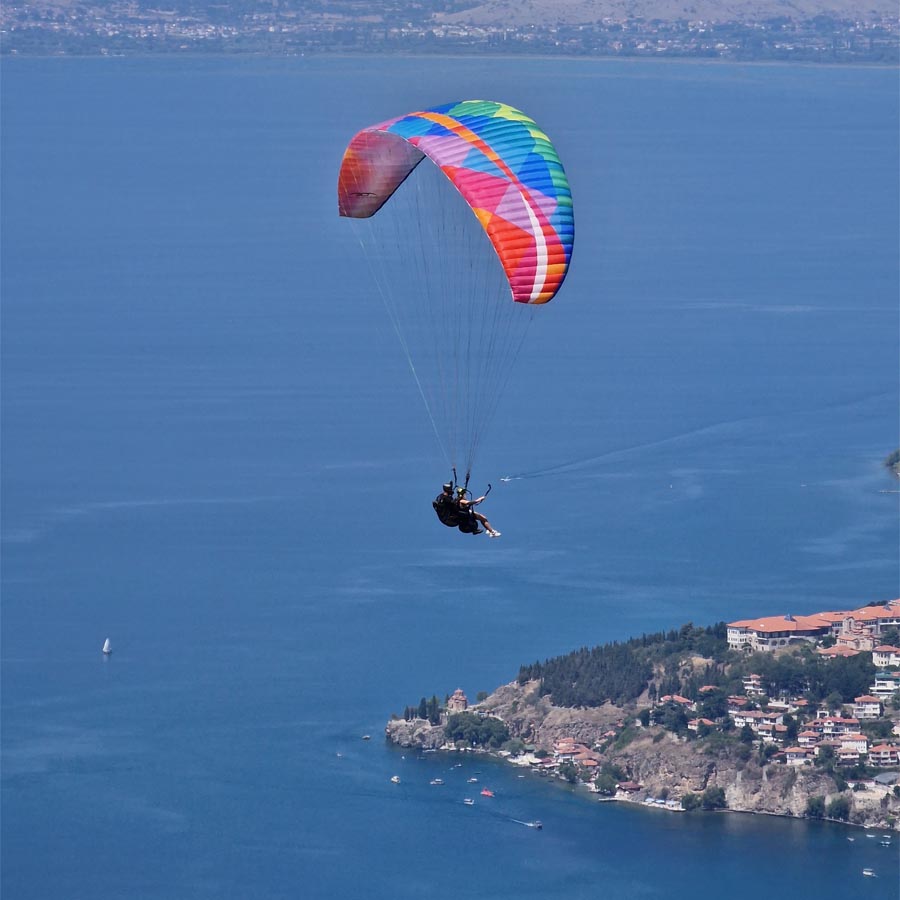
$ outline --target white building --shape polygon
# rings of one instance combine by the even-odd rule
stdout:
[[[879,698],[883,702],[888,700],[896,693],[900,692],[900,672],[881,672],[876,674],[874,682],[869,689],[869,693],[874,696]]]
[[[802,642],[813,643],[831,633],[832,623],[829,619],[819,615],[805,616],[788,615],[736,621],[727,625],[727,641],[729,648],[746,651],[768,652],[790,644]]]
[[[882,645],[874,648],[873,653],[873,662],[875,666],[881,668],[900,667],[900,648],[894,647],[890,645]]]
[[[855,717],[861,720],[870,720],[880,718],[882,711],[882,704],[879,698],[868,695],[864,695],[855,698],[854,707],[854,713]]]

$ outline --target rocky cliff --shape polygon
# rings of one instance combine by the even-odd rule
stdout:
[[[849,802],[849,822],[893,828],[900,817],[900,801],[888,787],[876,786],[856,791],[845,788],[826,773],[809,766],[798,767],[760,760],[759,752],[747,753],[747,748],[733,741],[687,740],[657,726],[642,728],[634,721],[635,710],[608,705],[595,709],[570,709],[554,707],[546,697],[540,698],[535,683],[522,686],[514,682],[498,689],[473,709],[504,720],[512,736],[549,753],[562,738],[572,738],[588,747],[602,747],[598,763],[616,767],[641,787],[628,793],[618,792],[616,798],[640,802],[647,798],[665,798],[679,802],[687,793],[701,794],[709,788],[722,787],[728,810],[798,817],[805,815],[811,798],[822,797],[826,806],[840,796]],[[443,726],[433,726],[423,720],[392,720],[385,731],[389,740],[404,747],[432,750],[446,747]]]

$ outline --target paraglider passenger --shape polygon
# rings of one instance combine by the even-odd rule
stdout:
[[[485,516],[474,511],[473,507],[484,501],[485,495],[473,500],[465,499],[466,488],[458,487],[454,497],[454,487],[452,481],[442,485],[442,493],[437,496],[433,502],[433,506],[440,521],[448,527],[457,527],[462,533],[479,534],[487,532],[490,537],[500,537],[500,532],[492,528]]]
[[[491,538],[500,537],[501,533],[493,528],[483,514],[474,511],[474,507],[485,501],[485,495],[470,501],[465,498],[465,488],[458,486],[456,504],[460,512],[460,530],[475,534],[482,533],[478,528],[479,523]],[[464,525],[469,525],[469,528],[464,528]],[[476,526],[471,530],[471,525]]]

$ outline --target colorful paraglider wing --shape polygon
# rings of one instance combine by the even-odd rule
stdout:
[[[338,186],[340,215],[358,218],[369,217],[379,210],[425,155],[431,159],[455,185],[480,221],[500,259],[516,302],[545,303],[553,298],[565,278],[572,253],[574,226],[571,192],[560,159],[546,134],[525,114],[503,103],[488,101],[461,101],[406,115],[363,129],[352,139],[344,155]]]

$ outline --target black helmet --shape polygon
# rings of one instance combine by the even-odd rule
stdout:
[[[453,486],[452,482],[448,482],[443,484],[443,492],[448,493],[452,492]]]

